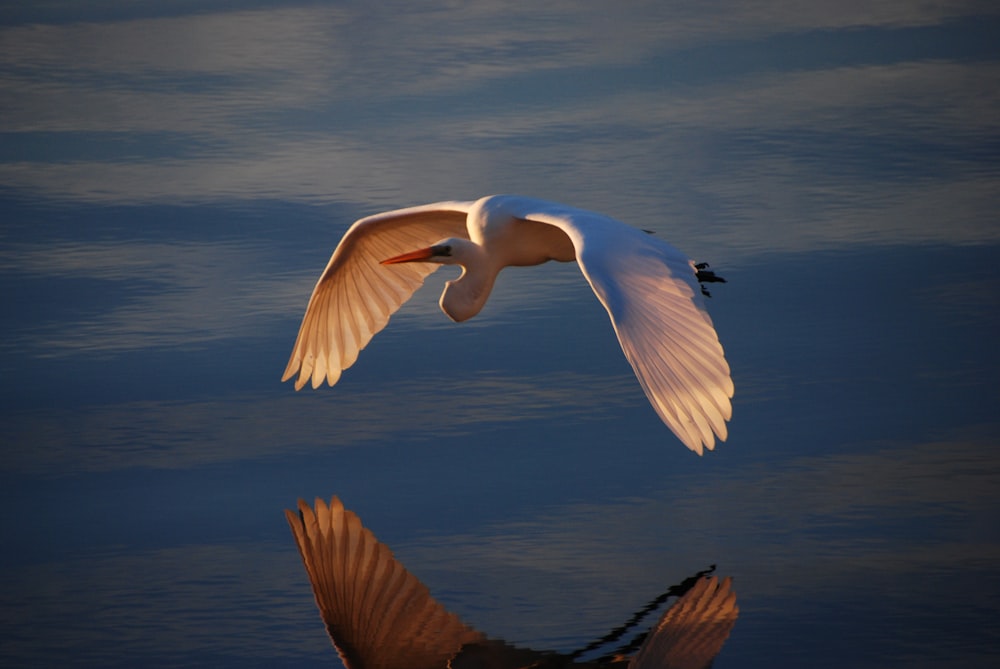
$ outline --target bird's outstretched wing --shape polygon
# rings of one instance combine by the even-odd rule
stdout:
[[[739,612],[736,602],[736,596],[731,587],[731,579],[727,577],[721,581],[715,576],[701,578],[695,586],[667,610],[629,664],[627,669],[707,669],[718,654],[736,622]]]
[[[659,239],[604,215],[551,203],[515,198],[506,208],[522,219],[558,226],[572,239],[580,268],[608,312],[625,355],[656,412],[686,446],[699,454],[714,448],[716,437],[725,441],[734,387],[722,347],[704,304],[693,263],[678,250]]]
[[[309,379],[314,389],[325,381],[332,386],[337,382],[343,370],[355,363],[358,354],[376,333],[385,327],[390,317],[422,284],[425,278],[440,266],[432,263],[412,263],[383,267],[380,261],[406,252],[425,247],[447,237],[468,237],[466,218],[473,202],[443,202],[388,212],[361,219],[354,223],[341,240],[313,291],[282,381],[286,381],[298,373],[294,388],[301,389]]]
[[[445,667],[464,645],[485,641],[484,635],[467,626],[432,598],[427,588],[395,559],[388,547],[377,540],[353,512],[347,510],[335,495],[329,505],[317,498],[314,509],[300,499],[297,512],[285,511],[308,575],[322,619],[346,667],[408,667],[426,669]]]

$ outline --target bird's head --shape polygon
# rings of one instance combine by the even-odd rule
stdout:
[[[466,240],[445,239],[431,246],[401,254],[381,261],[381,265],[416,262],[425,262],[441,264],[461,264],[455,253],[457,244]]]
[[[442,240],[431,246],[402,254],[381,261],[382,265],[417,262],[434,263],[442,265],[459,265],[462,269],[462,274],[455,280],[447,281],[439,303],[443,312],[453,320],[460,322],[472,317],[481,310],[487,299],[498,271],[490,266],[480,246],[467,239],[461,238],[451,238]]]

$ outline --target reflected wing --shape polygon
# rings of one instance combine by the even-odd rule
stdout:
[[[704,304],[692,262],[672,246],[646,233],[599,214],[548,203],[516,199],[510,207],[519,217],[560,227],[572,239],[580,268],[609,314],[623,350],[650,401],[660,417],[687,447],[701,455],[703,447],[713,450],[716,436],[725,441],[734,388],[723,350]]]
[[[358,354],[376,333],[385,327],[390,317],[422,284],[425,278],[440,266],[432,263],[411,263],[394,265],[389,269],[380,265],[380,261],[408,251],[426,247],[444,238],[468,236],[465,221],[471,202],[443,202],[384,213],[362,219],[353,224],[338,245],[312,293],[289,361],[282,378],[283,382],[298,373],[294,388],[301,389],[309,379],[315,389],[325,380],[332,386],[337,382],[342,371],[354,363]]]
[[[466,644],[484,641],[483,635],[468,627],[431,597],[427,588],[395,559],[388,547],[378,541],[353,512],[347,511],[337,497],[333,497],[329,506],[317,498],[314,511],[300,499],[297,512],[285,511],[311,583],[318,607],[329,634],[345,665],[350,668],[385,667],[442,668]]]
[[[694,587],[665,612],[662,618],[629,664],[629,669],[703,669],[710,666],[733,628],[739,613],[735,593],[731,591],[731,578],[720,581],[715,577],[702,577]]]

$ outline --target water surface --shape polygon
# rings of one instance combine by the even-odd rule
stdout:
[[[335,663],[282,512],[302,498],[340,496],[450,610],[483,632],[530,648],[568,651],[602,635],[673,583],[711,565],[734,580],[741,615],[714,666],[994,666],[1000,657],[1000,459],[997,448],[1000,311],[1000,14],[983,2],[789,7],[781,3],[547,3],[545,10],[448,3],[258,3],[101,3],[93,8],[45,2],[0,10],[0,294],[5,319],[0,354],[0,515],[3,531],[0,662],[13,666],[319,666]],[[572,265],[507,270],[482,315],[456,327],[436,307],[444,269],[380,333],[335,388],[296,393],[279,380],[312,286],[345,228],[358,217],[393,207],[516,192],[595,209],[656,233],[727,277],[708,303],[737,384],[729,440],[701,459],[686,450],[656,418],[621,354],[603,309]]]

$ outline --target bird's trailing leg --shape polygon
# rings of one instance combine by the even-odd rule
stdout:
[[[696,270],[696,277],[701,285],[701,291],[706,297],[711,297],[710,293],[703,284],[706,283],[720,282],[725,283],[726,279],[717,275],[712,271],[708,269],[710,263],[704,262],[700,263],[696,263],[694,267]]]

